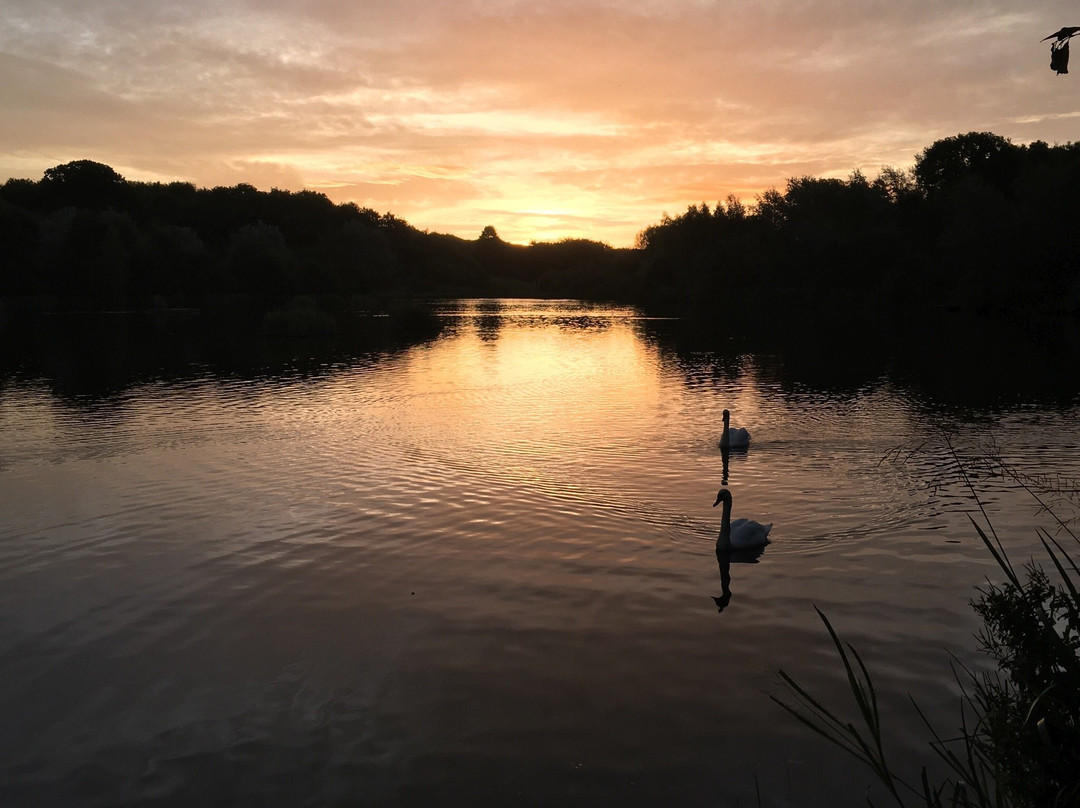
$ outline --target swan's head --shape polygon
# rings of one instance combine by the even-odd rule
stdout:
[[[718,493],[716,500],[713,505],[714,508],[722,502],[725,502],[730,505],[732,500],[732,496],[729,490],[723,487]]]
[[[722,415],[723,420],[726,425],[730,419],[730,413],[728,409],[724,409]]]

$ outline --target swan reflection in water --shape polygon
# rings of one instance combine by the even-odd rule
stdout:
[[[730,587],[731,580],[730,567],[732,563],[743,563],[756,564],[764,551],[764,545],[754,548],[737,550],[716,548],[716,557],[720,573],[721,587],[721,595],[712,597],[719,613],[724,611],[733,596]]]
[[[747,449],[737,449],[721,448],[720,450],[722,465],[722,474],[721,483],[725,486],[729,485],[731,474],[733,460],[736,467],[747,460],[748,453]]]
[[[721,488],[712,507],[722,503],[723,509],[720,531],[716,543],[716,555],[721,577],[721,595],[713,598],[719,612],[723,611],[731,600],[730,579],[730,563],[756,563],[769,541],[768,536],[772,528],[772,524],[763,524],[747,518],[731,519],[732,495],[728,489]]]

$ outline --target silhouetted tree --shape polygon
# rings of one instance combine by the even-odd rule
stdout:
[[[909,204],[917,200],[920,195],[919,186],[913,173],[890,166],[885,166],[880,171],[878,176],[871,184],[874,189],[890,203],[899,204]]]
[[[99,210],[109,207],[118,207],[122,202],[126,187],[125,179],[109,166],[89,160],[80,160],[46,169],[41,183],[41,187],[48,205],[54,209],[67,206]]]
[[[232,236],[227,253],[229,266],[238,290],[249,292],[263,299],[290,294],[297,291],[292,275],[293,259],[282,233],[276,226],[258,222],[240,227]]]
[[[1006,138],[987,132],[972,132],[940,140],[925,149],[916,159],[914,173],[919,188],[927,194],[935,194],[947,190],[964,178],[977,176],[994,189],[1006,195],[1010,195],[1023,158],[1023,148],[1014,145]]]
[[[54,212],[42,223],[42,263],[47,273],[47,290],[56,295],[75,295],[115,300],[126,295],[132,254],[139,249],[140,232],[129,215],[112,211],[99,211],[67,207]]]
[[[1023,148],[990,133],[970,133],[936,142],[919,154],[914,172],[885,167],[873,182],[856,170],[846,180],[809,177],[792,178],[783,192],[773,188],[759,195],[751,211],[717,205],[710,217],[707,205],[690,206],[682,217],[668,217],[641,232],[638,239],[645,269],[640,300],[649,305],[703,314],[724,312],[725,321],[767,305],[771,314],[828,322],[864,319],[886,313],[959,305],[975,308],[1030,306],[1080,309],[1080,197],[1080,144],[1051,147],[1039,142]],[[726,305],[731,298],[740,300],[736,309]]]
[[[210,252],[203,241],[192,228],[168,224],[152,224],[143,229],[142,247],[133,258],[134,268],[131,287],[132,294],[147,296],[163,295],[219,293],[227,290],[228,286],[222,275],[218,260]]]
[[[39,235],[38,221],[30,212],[7,201],[7,184],[0,193],[0,295],[24,295],[43,291],[40,287],[36,257]]]

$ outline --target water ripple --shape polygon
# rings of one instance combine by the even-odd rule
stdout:
[[[886,670],[883,699],[930,687],[932,711],[955,698],[936,678],[937,648],[970,648],[969,588],[993,570],[968,522],[974,488],[1009,548],[1030,554],[1042,513],[1019,483],[985,460],[990,450],[1020,474],[1080,478],[1076,408],[927,416],[934,408],[886,376],[826,390],[793,379],[781,357],[674,350],[630,309],[551,302],[467,301],[443,312],[453,326],[438,340],[391,354],[359,356],[305,376],[297,371],[248,379],[200,371],[182,381],[141,383],[102,401],[61,399],[35,380],[0,386],[0,668],[0,802],[91,805],[149,801],[177,804],[428,803],[430,795],[492,782],[492,803],[507,804],[519,790],[566,802],[569,777],[599,802],[694,803],[674,782],[717,782],[716,746],[734,738],[774,781],[803,744],[775,721],[761,675],[798,658],[816,689],[836,688],[810,603],[820,604]],[[724,483],[734,494],[734,515],[774,523],[772,544],[751,564],[731,564],[730,603],[717,614],[722,571],[712,550],[721,516],[711,503]],[[716,442],[723,408],[754,435],[749,451],[723,459]],[[734,755],[725,782],[737,782],[747,759]],[[651,790],[627,791],[629,777],[651,783]],[[816,779],[804,793],[830,787]]]

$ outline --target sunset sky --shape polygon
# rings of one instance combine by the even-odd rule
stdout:
[[[856,167],[873,179],[883,165],[911,167],[918,152],[939,138],[973,130],[996,132],[1019,143],[1080,141],[1080,39],[1071,75],[1055,76],[1043,37],[1064,25],[1080,25],[1080,3],[1043,1],[841,0],[209,0],[0,0],[0,176],[40,179],[45,168],[81,158],[106,163],[130,180],[314,190],[403,218],[417,228],[474,238],[490,223],[508,242],[583,237],[628,247],[641,229],[692,204],[735,195],[751,203],[757,193],[802,175],[846,177]]]

